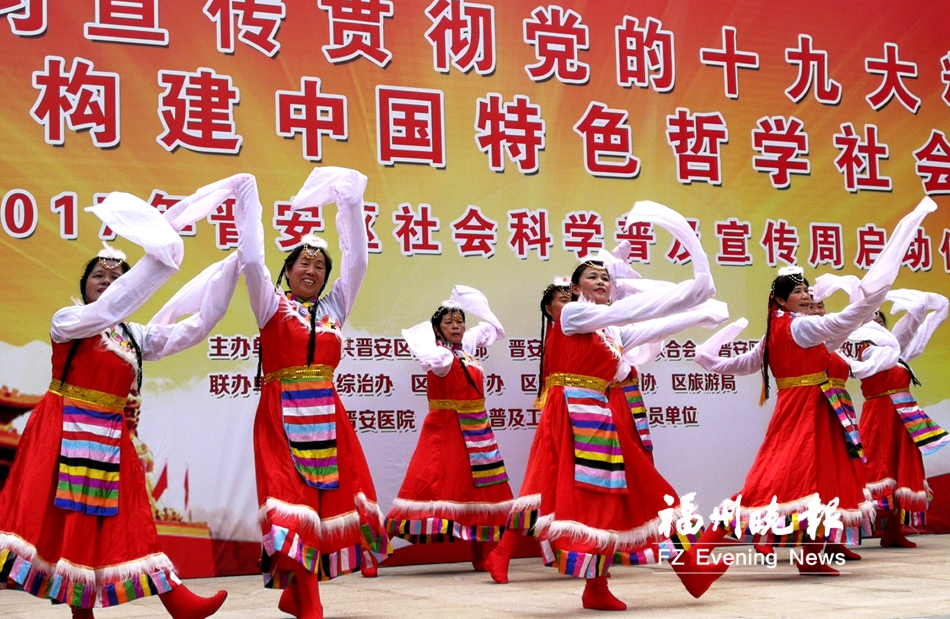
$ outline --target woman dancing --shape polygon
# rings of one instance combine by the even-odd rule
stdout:
[[[278,608],[301,619],[315,619],[324,616],[317,583],[364,568],[373,576],[378,555],[384,556],[389,548],[370,472],[361,447],[334,386],[333,374],[342,357],[342,326],[353,307],[367,268],[368,254],[362,208],[366,177],[352,170],[326,167],[315,169],[293,201],[292,208],[337,204],[336,224],[342,253],[341,273],[328,295],[321,297],[334,267],[324,240],[307,234],[285,260],[275,287],[265,264],[262,209],[253,177],[247,176],[235,184],[238,244],[252,309],[261,332],[262,389],[254,426],[255,463],[263,546],[261,565],[266,587],[284,589]],[[285,278],[290,291],[279,288]]]
[[[209,599],[193,595],[178,579],[171,561],[161,550],[146,489],[145,477],[122,413],[132,386],[141,386],[143,360],[156,360],[202,342],[224,314],[238,279],[236,255],[212,266],[181,290],[148,325],[126,322],[180,267],[184,246],[176,230],[209,214],[220,202],[203,190],[161,216],[154,208],[131,195],[114,193],[92,210],[119,235],[143,246],[147,253],[135,267],[130,267],[123,252],[107,247],[85,265],[78,289],[83,303],[61,309],[53,316],[51,328],[53,377],[49,390],[28,419],[10,475],[0,499],[0,577],[5,585],[70,607],[74,618],[91,619],[94,607],[109,607],[156,594],[174,619],[199,619],[215,614],[227,595],[223,590]],[[182,322],[175,321],[184,314],[194,314]]]
[[[459,540],[470,542],[473,565],[476,571],[485,571],[486,547],[500,539],[513,501],[503,460],[490,425],[485,405],[483,373],[474,355],[477,348],[489,346],[505,335],[501,324],[491,311],[484,295],[469,286],[455,286],[449,301],[444,302],[428,321],[402,332],[408,346],[427,373],[427,394],[429,409],[404,480],[387,516],[387,530],[390,536],[400,537],[413,543],[428,543]],[[466,313],[479,317],[483,321],[469,330],[465,325]]]
[[[763,343],[741,358],[727,359],[717,357],[721,346],[735,337],[747,324],[744,319],[729,326],[697,348],[696,361],[708,371],[746,375],[761,369],[763,374],[763,402],[769,396],[768,372],[774,373],[779,391],[774,413],[761,446],[741,492],[718,508],[725,524],[707,528],[698,546],[709,548],[722,543],[727,534],[744,541],[804,546],[796,564],[802,574],[837,575],[837,571],[819,559],[824,542],[854,544],[860,541],[859,527],[868,530],[874,515],[874,505],[865,499],[863,480],[850,461],[864,456],[850,399],[841,381],[833,381],[834,375],[846,376],[844,359],[832,351],[837,350],[850,333],[870,319],[896,277],[906,249],[923,218],[937,206],[927,198],[899,224],[876,262],[860,283],[858,298],[841,312],[821,316],[811,315],[808,283],[799,267],[781,269],[769,293],[767,328]],[[779,517],[767,533],[751,533],[750,520],[769,511]],[[820,501],[826,502],[824,523],[814,511]],[[841,521],[843,529],[825,525],[829,518]],[[806,532],[816,541],[803,543]]]

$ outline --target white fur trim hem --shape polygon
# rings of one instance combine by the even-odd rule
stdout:
[[[387,518],[394,520],[413,520],[423,518],[435,518],[456,519],[461,517],[506,515],[511,512],[515,500],[510,500],[498,503],[462,503],[447,501],[413,501],[396,497],[392,503]]]
[[[575,521],[560,521],[555,519],[553,513],[539,518],[534,530],[542,539],[553,540],[560,538],[568,538],[572,541],[595,545],[594,551],[601,552],[631,551],[639,548],[654,540],[658,541],[664,537],[659,530],[661,519],[658,517],[632,529],[619,531],[597,529]],[[674,522],[681,516],[681,512],[677,509],[672,516]]]
[[[868,520],[873,521],[876,514],[876,508],[871,501],[867,500],[858,505],[858,509],[837,509],[836,513],[844,525],[850,527],[861,526],[862,521]],[[776,512],[782,516],[788,516],[792,514],[804,512],[814,499],[819,498],[816,494],[788,503],[781,503],[777,505]],[[747,522],[755,512],[764,512],[769,506],[744,507],[740,505],[738,517],[741,522]],[[727,510],[731,513],[735,508],[735,502],[729,499],[721,503],[720,510]]]
[[[31,564],[32,568],[46,575],[59,575],[72,582],[82,583],[94,587],[100,587],[107,584],[123,581],[142,574],[152,574],[159,571],[167,571],[174,576],[175,570],[173,563],[164,553],[157,553],[131,562],[99,568],[78,565],[62,558],[54,565],[45,562],[37,556],[35,547],[15,535],[0,532],[0,550],[7,549]]]
[[[539,510],[541,503],[541,494],[533,494],[529,495],[521,496],[515,499],[511,507],[511,513],[518,513]]]
[[[364,493],[358,493],[353,496],[356,509],[327,519],[321,519],[318,513],[312,508],[308,506],[288,503],[269,496],[265,502],[258,510],[258,522],[260,526],[268,521],[271,513],[285,517],[294,517],[300,522],[303,530],[314,534],[321,539],[351,528],[358,528],[361,520],[360,511],[365,512],[368,518],[376,520],[379,530],[383,530],[384,524],[383,515],[377,504],[367,499]]]

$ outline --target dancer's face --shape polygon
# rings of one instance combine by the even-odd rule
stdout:
[[[579,297],[583,296],[597,304],[606,304],[610,302],[611,283],[607,270],[588,267],[581,276],[578,284],[572,284],[572,293]]]
[[[315,257],[309,257],[306,252],[302,252],[292,266],[285,273],[292,294],[304,299],[309,299],[315,297],[323,286],[326,276],[326,270],[325,259],[322,252],[317,252]]]
[[[461,345],[464,334],[466,329],[464,321],[458,312],[449,312],[443,316],[440,322],[439,327],[443,337],[448,343],[456,346]]]
[[[120,265],[110,270],[105,268],[99,262],[91,271],[85,284],[84,297],[87,303],[91,303],[97,300],[108,287],[124,273]]]
[[[792,290],[787,299],[776,298],[776,301],[782,310],[788,312],[802,313],[807,315],[811,313],[811,297],[805,284],[799,284]]]
[[[545,309],[555,322],[559,321],[559,316],[563,308],[570,300],[570,296],[563,292],[557,291],[559,292],[555,292],[549,304],[545,306]]]

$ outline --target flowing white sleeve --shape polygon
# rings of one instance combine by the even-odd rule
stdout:
[[[256,182],[253,177],[241,179],[236,185],[235,221],[238,232],[238,258],[248,291],[250,304],[259,328],[263,328],[278,310],[280,300],[265,261],[264,233],[262,219],[262,206],[260,202]]]
[[[792,320],[791,331],[794,341],[800,346],[807,348],[824,343],[829,351],[837,350],[854,330],[871,320],[876,310],[884,300],[887,291],[885,287],[849,305],[841,312],[828,314],[824,316],[797,316]]]
[[[937,208],[932,199],[924,198],[913,211],[901,219],[881,253],[852,295],[851,302],[842,312],[820,316],[804,316],[793,319],[791,330],[793,338],[798,345],[806,348],[824,343],[829,350],[835,350],[841,346],[850,333],[871,319],[896,278],[905,254],[923,219]]]
[[[764,356],[764,343],[761,339],[752,350],[734,357],[720,357],[719,352],[722,346],[732,342],[749,323],[744,317],[722,329],[696,348],[695,355],[695,361],[706,370],[722,374],[748,375],[762,370]]]
[[[177,271],[183,257],[183,244],[179,236],[157,210],[134,196],[114,191],[99,205],[87,209],[98,216],[118,234],[134,242],[140,242],[147,253],[130,271],[117,279],[104,291],[97,301],[86,305],[66,307],[58,311],[53,317],[50,332],[52,341],[59,343],[90,337],[123,321],[140,307]]]
[[[491,310],[486,297],[479,290],[466,286],[458,285],[453,288],[450,299],[459,304],[460,308],[468,315],[476,316],[484,321],[465,331],[462,344],[464,350],[469,354],[474,354],[476,348],[490,346],[496,341],[505,337],[505,332],[500,322]]]
[[[327,205],[335,202],[337,206],[336,225],[341,253],[340,274],[324,302],[328,304],[329,313],[342,323],[352,311],[368,267],[368,242],[363,213],[363,197],[368,178],[356,171],[337,167],[328,166],[314,169],[300,191],[292,200],[292,209]]]
[[[899,290],[888,293],[888,299],[895,302],[891,314],[904,310],[908,312],[894,326],[893,334],[900,344],[901,356],[905,361],[910,361],[922,354],[934,332],[948,318],[948,299],[943,295],[904,290]]]
[[[663,318],[653,319],[628,325],[621,330],[621,344],[625,351],[635,347],[654,342],[661,342],[668,337],[686,329],[695,327],[716,328],[729,318],[727,303],[711,299],[691,309]]]
[[[860,360],[845,356],[842,356],[847,362],[851,370],[852,375],[856,378],[863,379],[893,367],[897,364],[899,357],[899,351],[897,347],[872,345],[866,348],[862,351]]]
[[[560,319],[563,332],[567,335],[593,332],[601,328],[668,316],[688,309],[704,302],[715,295],[715,287],[710,274],[708,260],[693,230],[681,215],[662,205],[653,202],[643,201],[636,203],[625,221],[628,226],[637,221],[649,222],[668,230],[691,254],[695,278],[653,291],[630,295],[608,306],[574,302],[568,304],[563,308]]]
[[[410,350],[420,362],[424,371],[430,371],[440,377],[447,375],[451,369],[455,356],[449,349],[438,345],[430,322],[426,321],[409,329],[402,330],[402,334]]]
[[[667,316],[671,314],[684,311],[709,299],[715,292],[711,277],[705,273],[697,273],[695,278],[680,283],[661,293],[643,293],[631,295],[610,305],[599,305],[582,302],[571,302],[565,305],[560,316],[561,327],[566,335],[581,333],[589,333],[605,327],[625,324]]]
[[[145,327],[144,337],[141,341],[143,360],[153,361],[189,348],[203,341],[226,313],[240,274],[236,252],[209,267],[183,287],[153,318]],[[181,316],[189,316],[184,320],[177,322]]]
[[[128,272],[117,279],[104,291],[97,301],[89,304],[66,307],[60,310],[53,316],[50,333],[52,341],[59,343],[93,336],[123,321],[142,306],[176,271],[147,254]]]

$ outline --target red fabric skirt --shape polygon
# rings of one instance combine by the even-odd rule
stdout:
[[[549,542],[554,555],[598,555],[612,558],[616,553],[628,555],[646,552],[668,537],[659,533],[659,512],[671,507],[678,508],[679,501],[675,490],[657,471],[642,448],[625,400],[624,405],[627,414],[611,405],[623,457],[627,488],[623,493],[602,492],[578,486],[575,482],[574,434],[561,386],[550,391],[538,430],[537,471],[540,481],[541,503],[538,529],[542,542]],[[667,495],[673,498],[672,506],[663,498]]]
[[[872,498],[880,509],[888,511],[899,509],[918,524],[923,524],[923,516],[930,503],[930,490],[927,484],[922,454],[906,429],[891,399],[885,396],[867,399],[862,410],[860,425],[861,436],[867,458],[867,486],[871,493]]]
[[[423,424],[418,442],[399,492],[387,516],[389,534],[418,543],[430,541],[444,541],[449,538],[477,541],[498,541],[511,509],[513,496],[508,482],[479,488],[474,485],[469,457],[456,412],[448,410],[434,410],[429,412]]]
[[[254,443],[257,489],[260,508],[258,515],[264,540],[264,553],[261,566],[267,587],[282,588],[287,585],[292,572],[277,560],[278,554],[296,561],[325,581],[358,570],[362,563],[364,550],[380,555],[386,555],[388,545],[370,471],[360,444],[343,405],[334,392],[339,484],[338,490],[318,490],[306,484],[294,465],[283,423],[280,384],[276,380],[263,388],[254,424]]]
[[[49,392],[29,417],[17,450],[17,455],[0,500],[0,565],[7,576],[7,586],[23,589],[38,596],[80,607],[109,606],[168,591],[178,583],[171,561],[162,553],[147,493],[145,476],[127,428],[123,430],[120,445],[120,482],[118,515],[96,516],[56,507],[53,503],[58,481],[58,463],[62,437],[63,397]]]

